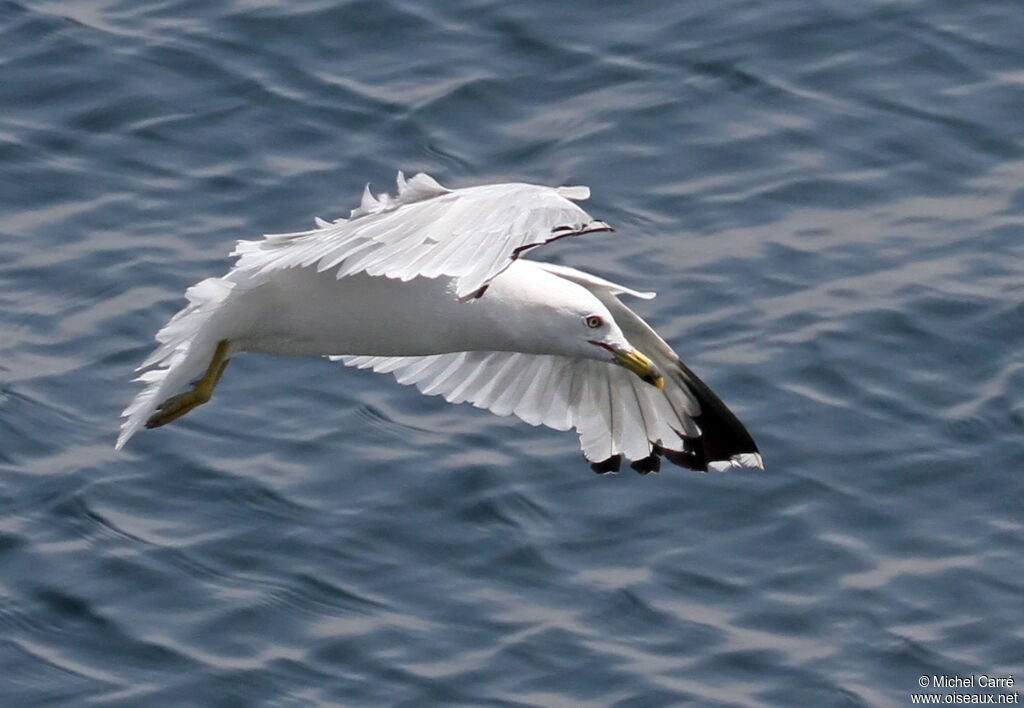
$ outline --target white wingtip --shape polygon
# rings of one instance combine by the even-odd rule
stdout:
[[[731,456],[729,460],[718,460],[709,462],[707,466],[710,471],[721,472],[734,468],[753,469],[765,470],[763,460],[760,454],[756,452],[750,453],[742,453]]]
[[[564,198],[576,201],[583,201],[589,199],[591,193],[589,187],[578,185],[573,186],[561,186],[556,189],[557,193]]]

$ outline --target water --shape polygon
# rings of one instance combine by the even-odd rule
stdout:
[[[1024,349],[1024,20],[1015,2],[501,3],[495,1],[221,3],[69,1],[0,3],[0,703],[4,705],[240,706],[359,705],[907,705],[921,675],[1023,675]],[[233,363],[212,403],[170,427],[138,435],[120,455],[113,452],[118,414],[137,389],[129,377],[190,283],[225,271],[233,241],[347,214],[367,179],[383,191],[397,170],[424,171],[453,186],[508,180],[591,185],[590,211],[618,231],[550,246],[542,256],[661,293],[637,307],[735,410],[759,442],[769,470],[703,476],[673,468],[652,476],[595,477],[578,454],[575,437],[428,398],[385,378],[322,361],[246,356]]]

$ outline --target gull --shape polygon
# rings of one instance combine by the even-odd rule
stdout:
[[[400,384],[415,384],[421,392],[560,430],[576,429],[584,456],[597,473],[617,472],[625,456],[642,475],[660,469],[661,459],[698,471],[764,467],[757,447],[742,423],[646,322],[622,303],[619,296],[655,297],[573,268],[526,259],[527,251],[559,239],[612,230],[574,203],[589,198],[589,188],[507,183],[448,189],[423,172],[409,179],[398,173],[396,195],[373,195],[367,184],[360,206],[336,221],[317,220],[315,229],[237,242],[235,266],[223,277],[205,279],[185,291],[188,304],[157,333],[158,347],[137,370],[144,387],[124,412],[117,450],[141,428],[161,427],[209,400],[230,359],[244,351],[293,356],[325,356],[349,366],[392,374]]]

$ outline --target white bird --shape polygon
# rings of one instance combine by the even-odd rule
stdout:
[[[240,352],[329,357],[348,365],[394,375],[401,384],[416,384],[420,391],[561,430],[576,428],[583,453],[597,473],[617,471],[624,455],[641,474],[659,470],[661,457],[695,470],[764,466],[757,447],[740,421],[641,318],[621,303],[618,296],[653,297],[575,269],[520,258],[526,250],[568,236],[612,230],[572,202],[589,198],[588,187],[550,187],[513,182],[449,190],[422,172],[407,181],[399,171],[396,196],[372,196],[367,185],[360,207],[333,223],[317,219],[313,230],[237,242],[235,267],[223,277],[203,280],[186,291],[187,305],[157,333],[158,347],[138,370],[145,387],[127,408],[116,448],[120,449],[141,426],[160,427],[208,401],[229,360]]]

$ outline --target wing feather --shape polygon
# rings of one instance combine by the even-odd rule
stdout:
[[[536,263],[548,271],[586,287],[605,304],[629,342],[653,360],[665,376],[665,389],[657,405],[667,404],[673,411],[671,416],[661,415],[658,420],[675,419],[679,425],[672,427],[686,444],[681,451],[683,457],[672,460],[697,469],[723,469],[733,466],[763,468],[763,462],[756,445],[745,427],[713,391],[685,364],[665,341],[642,319],[619,301],[618,294],[636,294],[625,287],[569,267]]]
[[[451,403],[468,402],[499,415],[515,415],[531,425],[543,425],[557,429],[575,428],[579,434],[581,448],[587,459],[596,462],[618,455],[638,460],[654,454],[660,447],[677,447],[681,437],[674,431],[686,427],[658,390],[644,383],[625,369],[598,361],[556,356],[506,352],[461,352],[421,357],[330,357],[347,365],[394,375],[399,383],[416,386],[425,395],[441,395]]]
[[[582,187],[551,188],[544,186],[517,183],[490,185],[451,190],[421,172],[407,181],[399,171],[396,196],[371,194],[367,185],[358,208],[352,211],[349,218],[328,222],[318,219],[312,231],[270,235],[259,241],[239,241],[234,252],[237,270],[264,273],[285,268],[314,266],[320,271],[334,269],[339,278],[359,272],[405,280],[417,277],[449,276],[456,279],[455,295],[460,298],[470,297],[506,268],[525,249],[568,236],[610,229],[605,223],[593,219],[571,200],[585,199],[590,191]]]
[[[515,415],[531,425],[542,425],[561,430],[574,428],[579,434],[581,449],[597,472],[618,470],[620,456],[634,460],[633,467],[643,473],[658,470],[661,458],[695,470],[722,469],[734,466],[763,468],[763,462],[750,435],[726,406],[678,357],[672,349],[641,318],[619,301],[617,294],[634,292],[627,288],[570,268],[538,264],[591,290],[604,303],[630,343],[651,358],[665,376],[664,390],[656,389],[623,368],[595,360],[522,353],[474,351],[419,357],[340,356],[331,358],[359,368],[394,374],[399,383],[415,385],[426,395],[440,395],[452,403],[467,402],[500,415]]]

